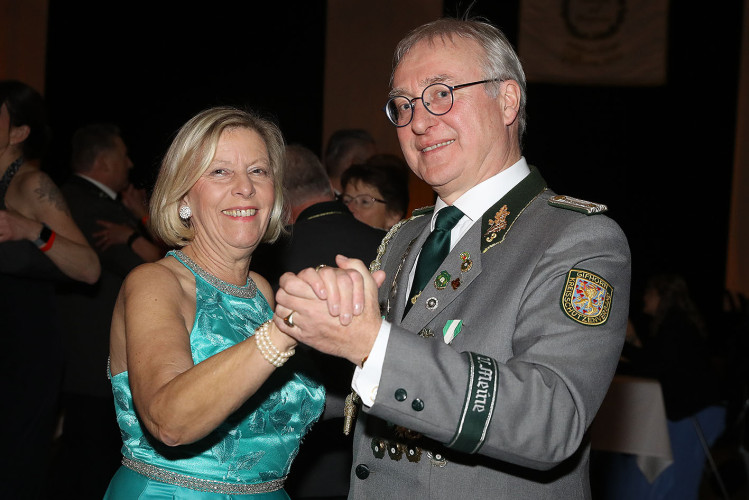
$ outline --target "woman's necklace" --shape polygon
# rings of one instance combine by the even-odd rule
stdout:
[[[219,290],[230,295],[242,298],[254,298],[257,292],[257,287],[254,281],[248,276],[245,286],[237,286],[224,281],[205,270],[183,252],[180,250],[173,250],[174,254],[192,270],[207,282]]]

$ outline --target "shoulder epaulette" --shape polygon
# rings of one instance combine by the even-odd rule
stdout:
[[[412,217],[418,217],[433,212],[435,208],[433,204],[432,206],[428,206],[417,208],[412,211]]]
[[[595,203],[564,195],[555,195],[548,200],[548,204],[555,207],[576,211],[588,215],[593,215],[603,213],[608,210],[607,206],[604,204]]]

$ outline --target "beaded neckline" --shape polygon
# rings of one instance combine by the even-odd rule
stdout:
[[[213,286],[222,292],[240,298],[254,298],[257,292],[257,287],[254,281],[249,276],[245,286],[240,287],[224,281],[205,270],[180,250],[173,250],[172,253],[196,274]]]

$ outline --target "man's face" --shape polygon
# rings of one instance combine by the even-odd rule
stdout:
[[[430,185],[444,201],[450,204],[472,187],[510,166],[520,158],[517,140],[510,137],[510,124],[515,115],[503,112],[504,93],[507,83],[503,81],[498,98],[490,98],[483,84],[455,90],[453,108],[446,115],[434,116],[426,111],[420,99],[414,102],[414,117],[409,125],[397,129],[398,137],[404,156],[414,173]],[[433,83],[440,82],[452,86],[481,80],[493,76],[482,74],[481,61],[484,52],[476,42],[455,37],[453,42],[436,39],[433,44],[423,41],[415,45],[400,62],[394,74],[393,93],[411,98],[420,97],[424,88]]]

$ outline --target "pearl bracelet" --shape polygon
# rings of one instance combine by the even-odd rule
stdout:
[[[263,357],[270,363],[276,367],[281,367],[295,352],[294,348],[284,352],[279,351],[277,347],[271,342],[269,333],[272,320],[268,320],[257,328],[254,335],[257,346]]]

